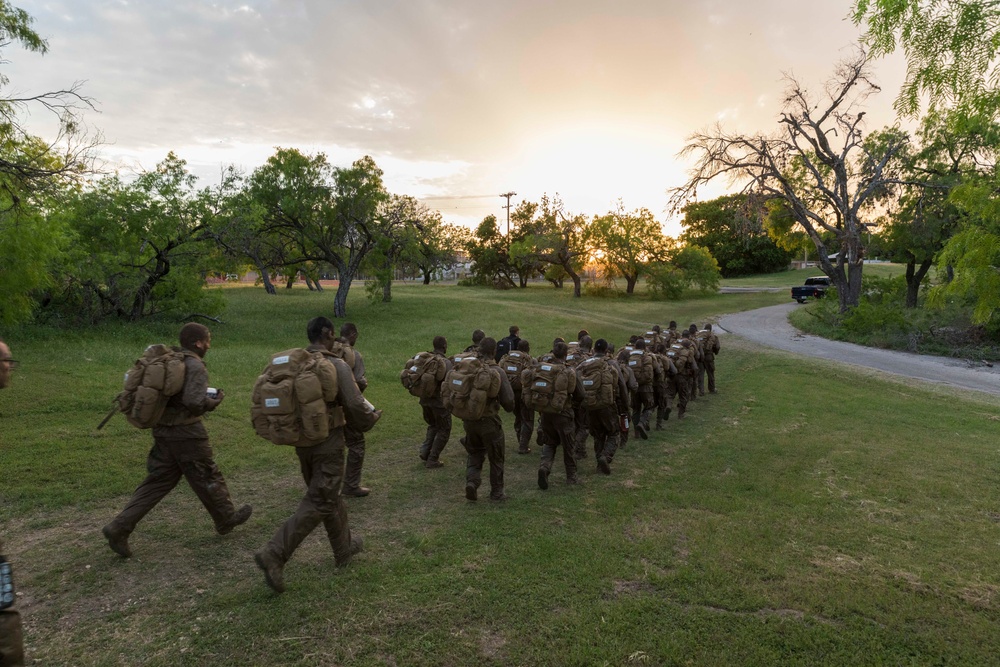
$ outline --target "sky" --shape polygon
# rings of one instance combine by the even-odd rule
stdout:
[[[613,209],[620,198],[626,209],[649,208],[673,236],[680,227],[667,213],[668,189],[682,184],[689,166],[676,157],[690,134],[721,122],[726,129],[750,133],[775,130],[788,74],[817,92],[857,43],[862,32],[848,18],[852,0],[550,0],[219,0],[11,0],[35,18],[34,29],[48,41],[48,54],[32,54],[12,44],[3,50],[0,72],[8,77],[7,93],[32,94],[80,82],[98,110],[85,116],[86,123],[105,137],[100,152],[108,169],[150,170],[171,151],[184,159],[203,187],[214,184],[228,164],[252,172],[281,146],[325,153],[333,164],[344,167],[367,154],[376,159],[390,191],[419,198],[451,222],[473,226],[490,213],[505,221],[503,192],[516,192],[511,204],[558,194],[567,212],[600,215]],[[884,92],[869,100],[868,127],[873,130],[896,122],[892,102],[905,75],[901,58],[878,61],[873,69]],[[27,122],[39,135],[51,134],[50,121],[36,109]],[[699,195],[706,198],[727,192],[732,186],[722,182]]]

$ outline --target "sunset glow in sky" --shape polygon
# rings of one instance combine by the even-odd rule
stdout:
[[[667,189],[683,182],[687,166],[675,158],[687,135],[721,120],[727,128],[750,132],[774,128],[787,72],[818,90],[861,33],[848,19],[850,0],[774,0],[510,1],[501,3],[472,0],[253,0],[212,2],[189,0],[14,0],[36,19],[35,29],[49,41],[50,53],[42,56],[7,47],[4,70],[17,94],[31,94],[85,80],[84,92],[96,100],[99,112],[87,115],[87,123],[105,135],[104,158],[113,166],[150,169],[173,149],[208,186],[229,163],[252,171],[280,146],[325,152],[334,164],[346,165],[368,153],[376,159],[391,191],[423,198],[450,221],[473,225],[490,213],[504,217],[500,192],[517,191],[512,203],[558,192],[570,213],[603,214],[621,198],[627,208],[646,207],[666,223]],[[901,61],[893,60],[875,64],[884,93],[870,100],[869,129],[896,122],[890,106],[904,74]],[[667,223],[667,233],[677,234],[676,223]]]

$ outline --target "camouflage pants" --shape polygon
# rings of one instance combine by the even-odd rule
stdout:
[[[515,426],[520,452],[527,452],[530,448],[531,435],[534,429],[535,414],[533,409],[525,405],[521,399],[521,393],[515,393]]]
[[[24,657],[22,633],[20,615],[16,610],[9,608],[0,612],[0,667],[24,667]]]
[[[478,489],[481,484],[482,469],[485,461],[489,459],[490,475],[491,497],[498,498],[502,496],[504,491],[504,465],[505,455],[502,423],[499,416],[495,415],[477,420],[462,420],[466,436],[463,443],[467,452],[467,465],[466,482]]]
[[[365,437],[363,432],[346,425],[344,429],[344,437],[346,441],[347,453],[347,460],[344,481],[344,489],[358,489],[361,485],[361,476],[365,453]]]
[[[669,412],[673,401],[676,397],[678,407],[686,409],[689,397],[689,383],[688,376],[679,373],[670,377],[667,386],[667,404],[666,408]]]
[[[595,458],[605,458],[610,464],[617,450],[620,431],[620,426],[618,414],[616,408],[605,408],[589,412],[587,416],[590,432],[594,438],[594,448]]]
[[[322,522],[337,563],[350,559],[351,538],[346,507],[340,494],[344,478],[345,465],[343,432],[338,427],[325,442],[309,447],[295,448],[299,459],[301,474],[307,486],[306,492],[294,514],[280,526],[265,548],[283,563],[287,562],[301,542]]]
[[[702,366],[704,370],[704,375],[707,375],[707,379],[708,389],[710,393],[714,393],[716,391],[715,376],[715,366],[714,357],[710,359],[706,358]],[[704,392],[704,386],[699,385],[703,394]]]
[[[641,423],[648,431],[650,416],[655,405],[655,399],[652,385],[641,385],[637,393],[637,399],[633,406],[633,423],[637,424]]]
[[[544,437],[544,445],[542,451],[540,468],[546,471],[551,472],[557,448],[562,447],[563,459],[567,480],[575,480],[577,476],[577,467],[575,453],[575,426],[573,417],[559,414],[542,413],[540,419],[540,427]]]
[[[586,442],[590,435],[588,413],[582,405],[575,408],[574,412],[575,432],[575,457],[579,460],[583,460],[587,458]]]
[[[183,476],[211,516],[217,528],[227,524],[235,512],[225,480],[213,459],[213,452],[207,439],[176,439],[154,438],[154,444],[147,457],[147,476],[135,491],[126,506],[112,522],[116,529],[129,533],[133,531],[140,520],[162,500],[178,483]]]
[[[437,461],[446,445],[450,436],[452,425],[452,417],[449,411],[442,406],[434,406],[422,405],[422,413],[424,421],[428,424],[426,435],[420,450],[420,458],[424,460]]]

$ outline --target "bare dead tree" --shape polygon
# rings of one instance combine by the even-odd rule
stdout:
[[[720,176],[742,187],[743,193],[757,197],[783,199],[799,225],[806,231],[818,250],[820,266],[837,288],[841,313],[859,304],[864,251],[860,214],[871,203],[881,187],[892,181],[887,167],[907,141],[905,133],[899,133],[899,139],[879,146],[876,153],[863,143],[863,102],[880,88],[872,82],[867,55],[860,51],[839,64],[818,103],[797,80],[786,74],[788,86],[779,120],[779,129],[771,134],[742,135],[726,133],[719,124],[709,132],[693,134],[679,156],[697,158],[687,183],[671,191],[671,204],[676,210],[696,197],[698,187]]]

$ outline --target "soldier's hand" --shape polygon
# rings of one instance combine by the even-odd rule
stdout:
[[[223,389],[219,389],[215,398],[206,398],[206,406],[209,411],[214,410],[223,400],[225,396]]]

